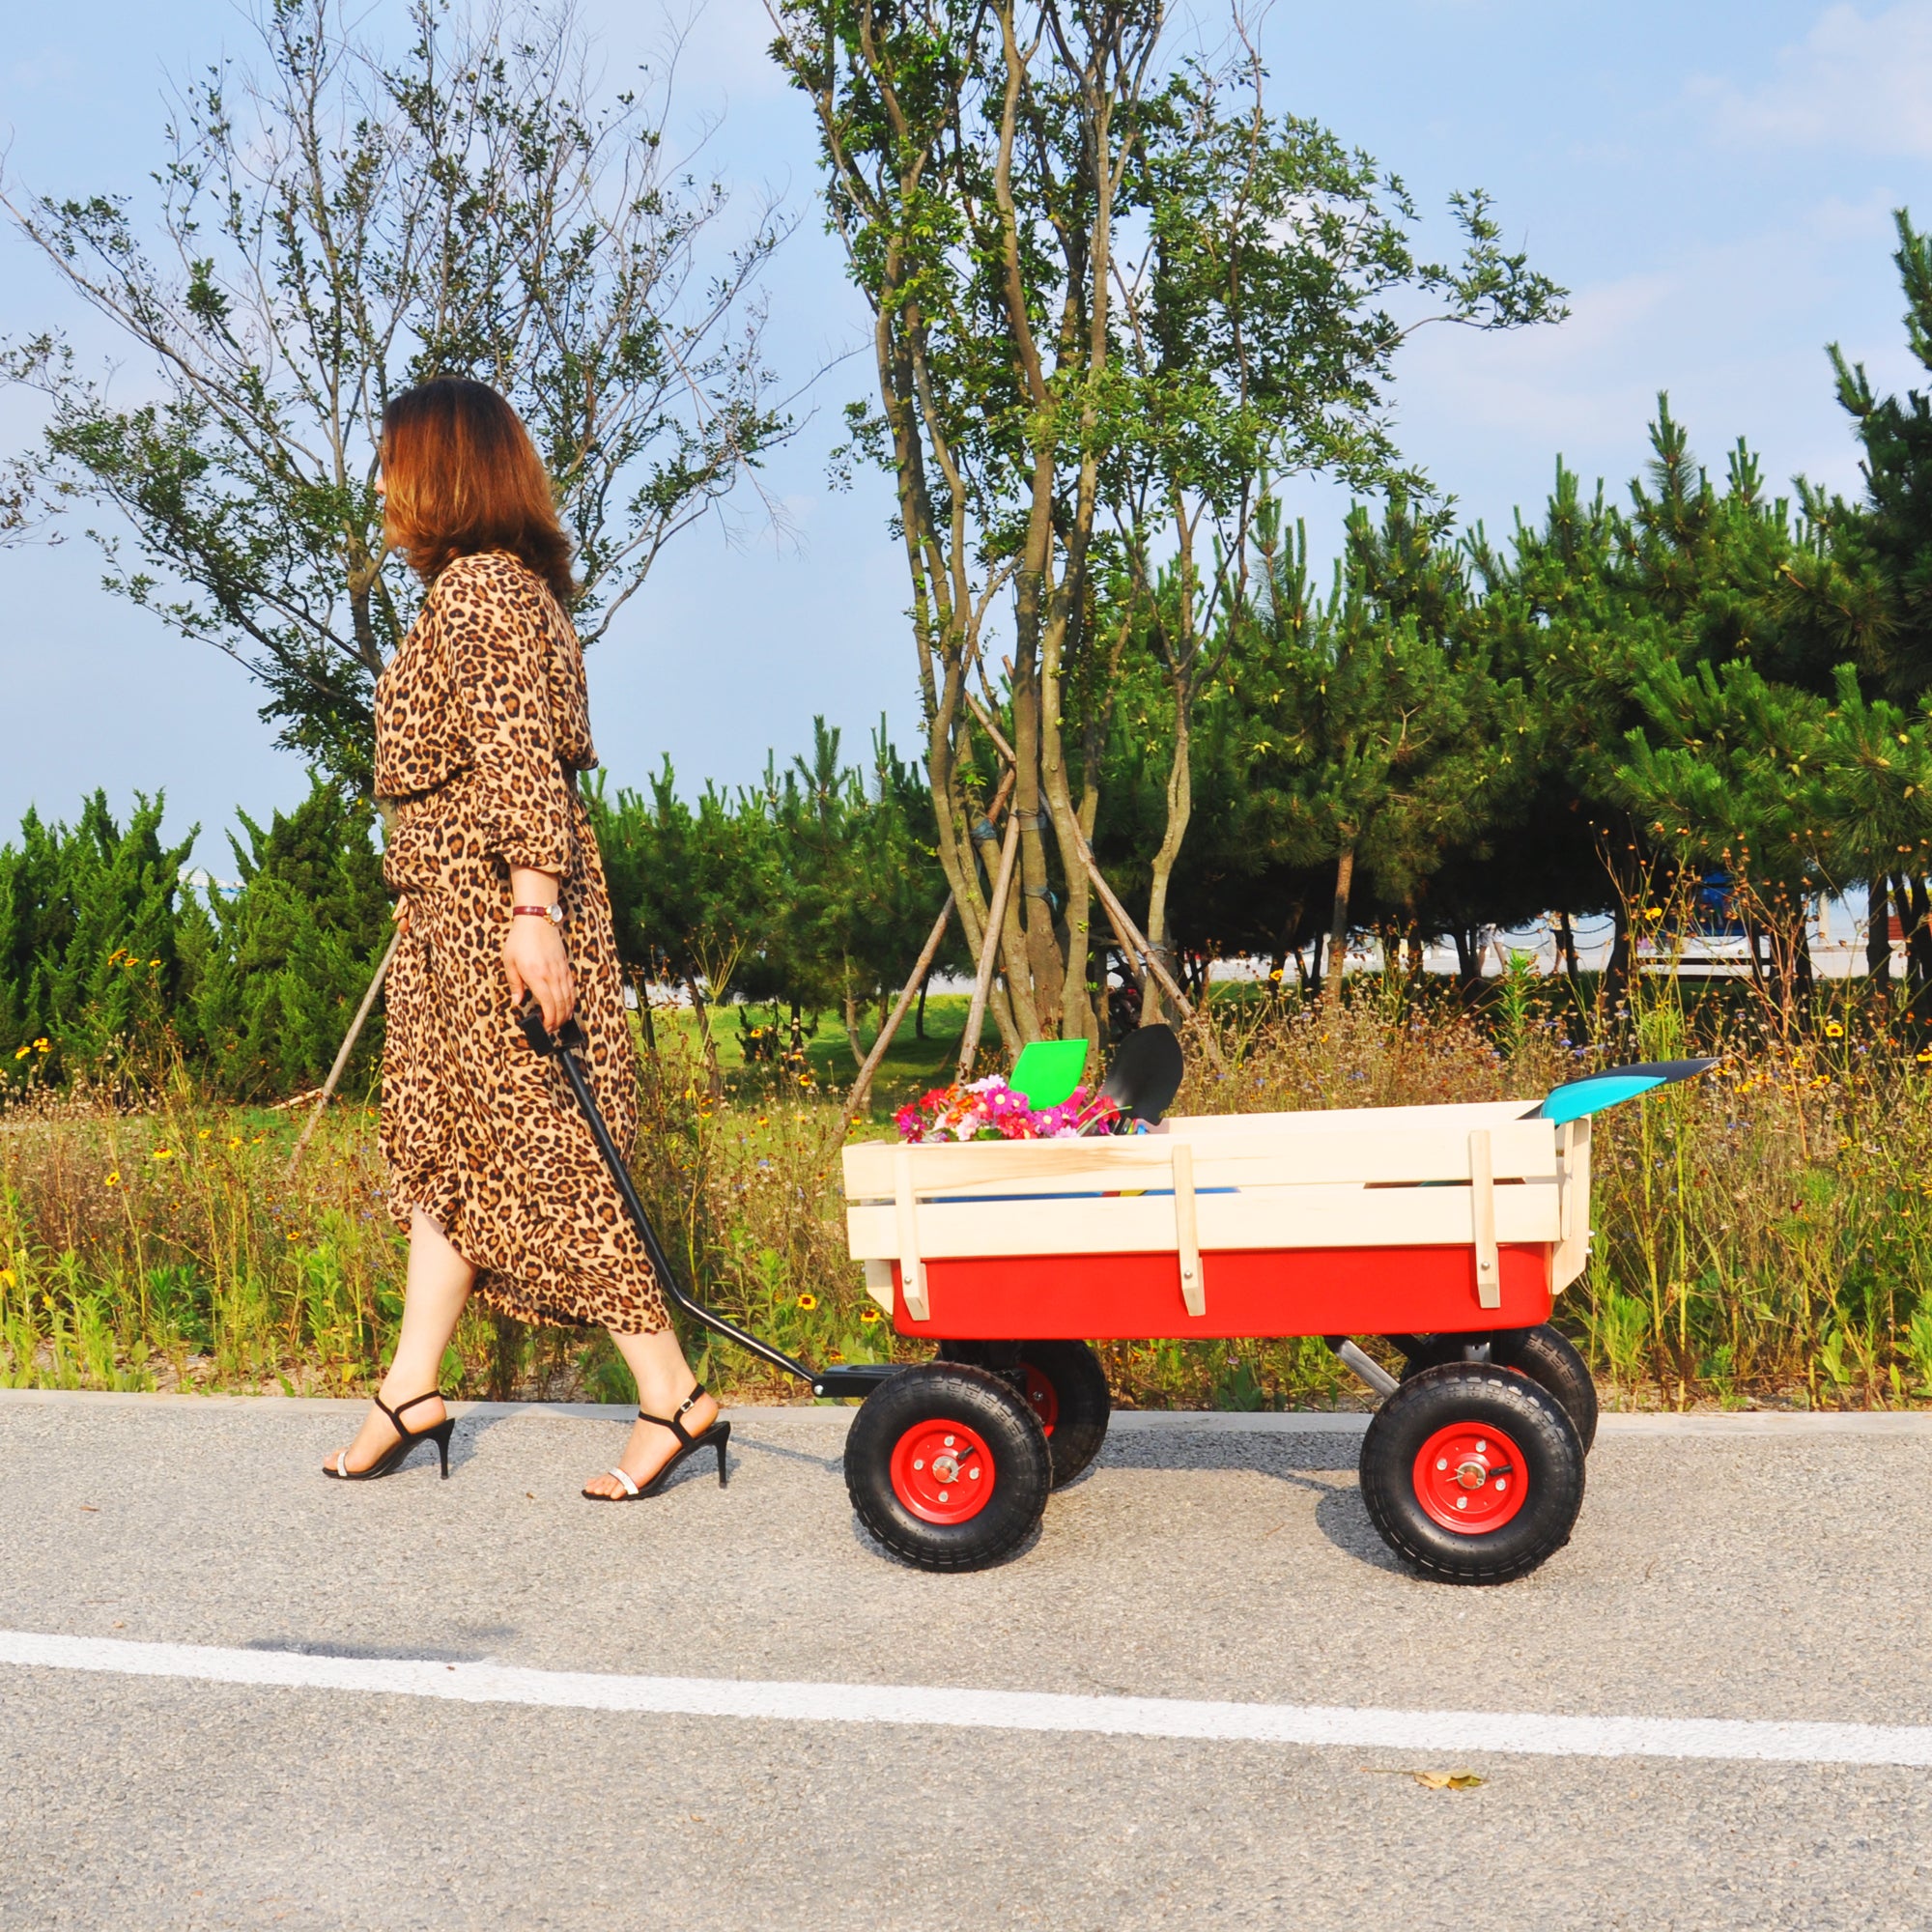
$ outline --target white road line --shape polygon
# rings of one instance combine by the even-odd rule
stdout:
[[[1932,1767],[1932,1726],[1420,1711],[1081,1695],[933,1687],[626,1676],[414,1660],[368,1659],[0,1632],[0,1664],[279,1688],[321,1690],[587,1710],[798,1722],[872,1723],[1426,1751]]]

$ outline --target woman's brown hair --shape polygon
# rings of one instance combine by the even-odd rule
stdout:
[[[571,573],[572,545],[558,519],[547,472],[523,422],[509,403],[488,384],[463,378],[441,376],[392,397],[384,413],[381,447],[386,541],[403,552],[412,569],[428,583],[456,557],[497,549],[519,556],[568,610],[578,590]]]

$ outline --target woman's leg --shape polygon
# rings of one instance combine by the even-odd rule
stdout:
[[[648,1335],[611,1333],[611,1339],[635,1376],[640,1408],[652,1415],[672,1417],[696,1385],[696,1378],[686,1361],[674,1331],[668,1327]],[[681,1446],[669,1429],[640,1420],[635,1424],[620,1462],[623,1468],[639,1487],[650,1480]],[[707,1392],[682,1418],[683,1428],[694,1436],[709,1427],[719,1414],[719,1405]],[[624,1494],[621,1485],[606,1471],[592,1478],[585,1486],[591,1492],[614,1497]]]
[[[418,1209],[412,1218],[404,1313],[396,1349],[379,1393],[391,1407],[438,1387],[442,1360],[472,1286],[476,1270],[454,1250],[439,1227]],[[381,1410],[372,1406],[347,1455],[350,1471],[367,1467],[396,1440],[396,1431]],[[403,1418],[410,1431],[418,1432],[442,1419],[445,1409],[440,1399],[414,1404]]]

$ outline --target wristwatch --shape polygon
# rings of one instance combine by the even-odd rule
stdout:
[[[554,926],[560,927],[564,922],[560,904],[545,905],[512,905],[511,916],[523,916],[539,917],[547,920]]]

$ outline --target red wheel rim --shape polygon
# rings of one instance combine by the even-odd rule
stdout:
[[[1414,1463],[1413,1481],[1417,1500],[1433,1521],[1458,1534],[1474,1535],[1494,1532],[1514,1519],[1527,1500],[1529,1479],[1516,1441],[1492,1426],[1460,1421],[1435,1432],[1423,1446]]]
[[[1056,1387],[1050,1378],[1031,1363],[1025,1363],[1025,1398],[1034,1410],[1046,1435],[1051,1438],[1057,1420],[1059,1406]]]
[[[963,1522],[977,1516],[988,1503],[996,1484],[995,1463],[981,1436],[969,1426],[952,1420],[934,1419],[921,1422],[905,1432],[892,1453],[889,1475],[897,1499],[920,1520],[941,1525]]]

